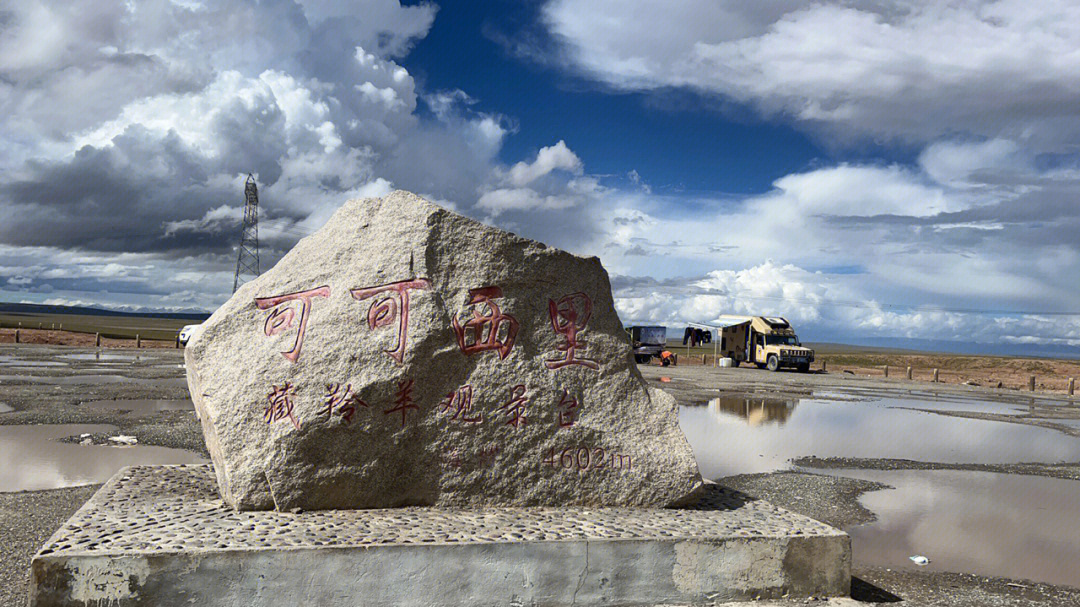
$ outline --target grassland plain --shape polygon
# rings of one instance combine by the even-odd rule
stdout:
[[[101,315],[0,312],[0,329],[11,329],[3,332],[9,339],[13,339],[13,329],[20,328],[28,331],[37,330],[47,331],[62,330],[66,332],[94,334],[100,333],[103,338],[124,339],[133,339],[138,335],[145,340],[174,340],[179,329],[188,324],[193,324],[198,321],[179,319],[127,316],[111,316]]]

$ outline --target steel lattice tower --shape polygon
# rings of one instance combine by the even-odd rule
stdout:
[[[258,192],[254,177],[250,173],[245,183],[245,205],[241,239],[239,249],[233,290],[234,294],[242,282],[241,275],[247,275],[257,278],[260,274],[258,237]]]

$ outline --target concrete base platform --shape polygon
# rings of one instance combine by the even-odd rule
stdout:
[[[210,466],[149,466],[124,469],[112,479],[48,541],[32,562],[30,606],[143,605],[170,606],[328,605],[415,606],[446,605],[616,605],[701,604],[760,598],[848,595],[850,582],[850,538],[840,530],[712,484],[702,504],[684,509],[577,508],[444,510],[428,508],[302,512],[234,512],[221,502]]]

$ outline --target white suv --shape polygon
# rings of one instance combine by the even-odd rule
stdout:
[[[197,324],[195,325],[187,325],[181,328],[178,334],[178,340],[180,344],[186,346],[188,342],[193,335],[195,330],[201,326]]]

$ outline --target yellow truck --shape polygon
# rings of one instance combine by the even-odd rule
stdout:
[[[802,345],[788,321],[781,317],[747,316],[745,321],[723,327],[720,332],[720,345],[719,349],[723,356],[731,358],[735,367],[744,362],[755,363],[758,367],[776,371],[783,367],[793,367],[802,372],[807,372],[814,359],[814,351]]]

